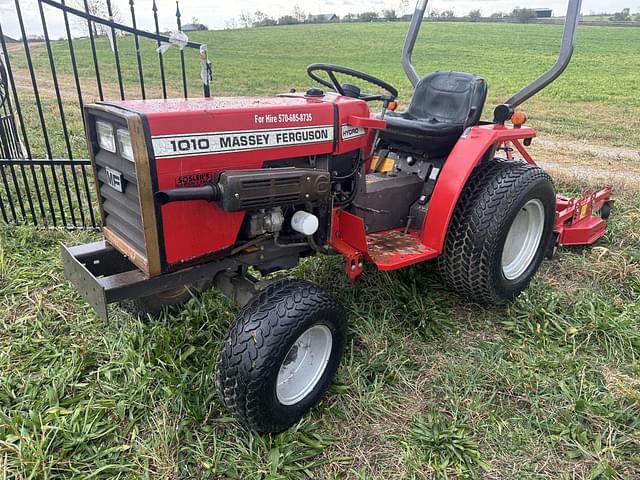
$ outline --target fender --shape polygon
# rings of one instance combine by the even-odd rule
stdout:
[[[421,234],[422,243],[439,254],[442,252],[449,225],[459,198],[472,172],[480,163],[484,155],[492,146],[506,142],[521,139],[529,139],[536,136],[535,130],[527,127],[515,128],[497,124],[473,126],[464,133],[454,147],[442,168],[431,198],[427,215]]]

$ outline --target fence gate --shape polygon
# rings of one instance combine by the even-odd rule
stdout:
[[[7,224],[28,224],[46,228],[93,229],[100,227],[95,204],[95,188],[86,146],[82,111],[84,104],[98,100],[188,97],[191,91],[209,97],[211,72],[206,45],[190,41],[182,31],[180,10],[177,2],[173,34],[161,34],[156,1],[149,2],[145,17],[154,19],[155,31],[149,32],[137,28],[135,0],[129,0],[127,13],[121,12],[108,0],[75,0],[71,7],[62,0],[36,0],[40,29],[35,34],[32,23],[26,26],[24,19],[33,20],[33,12],[22,13],[21,0],[15,0],[14,18],[3,14],[0,24],[0,220]],[[48,24],[55,18],[64,28],[64,35],[51,38]],[[3,25],[19,33],[17,40],[4,34]],[[22,0],[25,5],[34,6],[31,0]]]

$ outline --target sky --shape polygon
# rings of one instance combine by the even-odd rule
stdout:
[[[351,13],[392,8],[400,14],[413,12],[414,0],[409,0],[410,8],[406,11],[401,11],[399,0],[300,0],[289,2],[282,0],[254,0],[214,1],[180,0],[180,6],[183,24],[188,23],[195,17],[202,23],[213,29],[226,28],[234,18],[239,25],[237,18],[244,12],[262,11],[275,18],[291,13],[294,6],[298,4],[305,13],[334,13],[340,16]],[[470,10],[480,9],[484,16],[499,11],[507,12],[518,6],[525,8],[552,8],[555,15],[563,15],[568,0],[429,0],[428,9],[446,10],[451,9],[458,15],[466,15]],[[640,0],[583,0],[582,9],[583,14],[617,11],[627,7],[636,12],[640,12]],[[4,34],[16,38],[21,36],[16,15],[15,0],[0,0],[0,21]],[[42,28],[36,0],[19,0],[28,36],[42,34]],[[166,31],[175,30],[175,0],[156,0],[161,30]],[[64,25],[61,13],[54,8],[44,5],[45,14],[50,37],[56,39],[64,36]],[[153,17],[151,13],[152,0],[135,0],[137,22],[140,29],[153,30]],[[128,0],[112,0],[122,13],[124,23],[130,24],[129,4]],[[73,35],[80,34],[79,30],[72,25]],[[82,0],[67,0],[68,5]]]

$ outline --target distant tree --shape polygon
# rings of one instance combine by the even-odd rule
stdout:
[[[507,15],[505,13],[501,12],[495,12],[490,15],[490,18],[496,19],[497,18],[503,18]]]
[[[611,21],[631,21],[630,8],[625,8],[618,12],[614,13],[609,19]]]
[[[398,18],[395,10],[393,9],[384,9],[382,13],[383,18],[388,21],[392,21]]]
[[[302,10],[299,5],[295,5],[293,8],[292,13],[293,17],[296,18],[296,19],[298,23],[302,23],[306,20],[306,16],[304,12]]]
[[[441,18],[453,18],[455,15],[453,10],[452,9],[448,9],[441,12]]]
[[[432,18],[438,18],[440,17],[440,13],[439,10],[435,9],[433,9],[428,12],[428,16]]]
[[[254,19],[253,26],[257,27],[272,26],[277,24],[276,20],[270,17],[262,11],[255,11],[254,14]]]
[[[379,17],[377,12],[373,11],[367,11],[369,12],[364,12],[359,14],[358,17],[359,21],[364,22],[371,22],[377,20]]]
[[[640,13],[639,13],[635,15],[634,20],[634,21],[639,22],[640,22]]]
[[[344,16],[343,15],[342,21],[345,22],[354,22],[358,20],[358,16],[357,15],[352,13],[349,13]]]
[[[244,12],[240,14],[239,19],[240,23],[244,28],[248,28],[252,26],[253,24],[253,16],[248,12]]]
[[[237,27],[237,23],[235,18],[233,18],[231,19],[226,21],[225,24],[225,29],[229,30],[232,29],[236,29]]]
[[[87,0],[88,12],[91,15],[102,18],[107,19],[109,18],[108,10],[106,4],[103,0]],[[72,15],[72,22],[76,28],[86,34],[89,33],[87,21],[83,18]],[[92,22],[93,34],[95,36],[107,36],[111,31],[108,26],[99,24]],[[118,6],[112,3],[112,12],[113,22],[122,23],[123,18]],[[69,0],[68,5],[81,11],[85,11],[85,4],[84,0]]]
[[[481,10],[479,9],[474,9],[476,10],[471,10],[468,15],[468,16],[471,20],[472,21],[478,21],[482,16]]]
[[[528,23],[536,19],[536,14],[533,9],[523,8],[516,7],[511,13],[511,17],[515,19],[519,23]]]
[[[283,25],[291,25],[299,23],[297,19],[294,16],[290,15],[284,15],[278,19],[278,24]]]

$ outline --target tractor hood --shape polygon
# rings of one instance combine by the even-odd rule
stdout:
[[[265,159],[272,156],[266,151],[272,151],[273,159],[308,155],[339,153],[341,141],[350,139],[364,133],[362,129],[349,129],[349,116],[368,117],[369,113],[366,103],[360,100],[331,94],[310,97],[300,94],[290,94],[273,97],[229,97],[110,102],[105,104],[139,114],[144,118],[148,127],[154,157],[158,159],[264,150]]]

